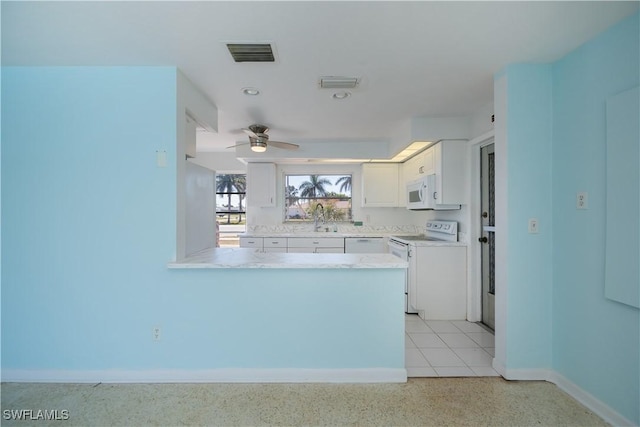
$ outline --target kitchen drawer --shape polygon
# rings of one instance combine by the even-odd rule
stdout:
[[[309,238],[301,238],[288,238],[287,246],[290,248],[318,248],[316,247],[325,248],[344,248],[344,238],[331,238],[327,237]]]
[[[263,247],[263,238],[245,237],[240,237],[239,242],[240,240],[240,247],[247,248],[255,248],[262,249]]]
[[[264,250],[265,253],[286,253],[287,251],[286,247],[268,247],[270,248],[265,247]]]
[[[287,238],[264,238],[264,242],[263,245],[265,249],[270,248],[281,248],[286,249],[287,245]]]

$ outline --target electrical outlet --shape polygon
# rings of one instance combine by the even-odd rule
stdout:
[[[154,326],[152,330],[152,337],[153,341],[160,341],[161,337],[161,328],[158,326]]]
[[[538,222],[537,218],[530,218],[528,224],[528,232],[531,234],[537,234],[538,232]]]
[[[588,193],[586,192],[578,192],[576,196],[576,209],[588,209]]]

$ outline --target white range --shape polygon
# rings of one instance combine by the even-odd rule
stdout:
[[[391,236],[389,240],[389,251],[409,263],[405,293],[405,313],[416,313],[425,320],[461,320],[466,319],[467,308],[466,287],[466,244],[458,241],[458,224],[454,221],[441,221],[433,220],[426,223],[425,234],[404,236]]]

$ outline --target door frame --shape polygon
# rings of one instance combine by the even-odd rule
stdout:
[[[481,263],[481,247],[476,240],[481,234],[481,228],[479,219],[477,215],[481,208],[480,152],[481,148],[494,142],[495,137],[494,130],[488,132],[470,140],[468,147],[469,193],[469,208],[467,214],[467,223],[469,224],[468,243],[467,272],[467,319],[472,322],[482,322],[481,310],[482,298],[481,274],[482,270]]]

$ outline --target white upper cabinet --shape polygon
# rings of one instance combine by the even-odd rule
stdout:
[[[423,152],[416,155],[405,162],[402,165],[404,180],[406,182],[412,181],[417,179],[424,175],[424,162],[423,164],[424,156],[424,152]]]
[[[366,163],[362,165],[362,207],[399,207],[399,181],[399,164],[395,163]]]
[[[196,158],[196,141],[197,125],[195,120],[187,114],[185,114],[185,119],[186,123],[185,128],[185,153],[187,158]]]
[[[248,204],[253,207],[276,207],[276,165],[272,163],[249,163],[247,166],[247,182]]]
[[[433,156],[434,170],[436,177],[435,192],[436,206],[440,205],[440,209],[446,209],[455,205],[466,204],[467,162],[467,142],[463,140],[458,141],[443,141],[433,146],[428,150],[433,150]]]
[[[426,175],[430,175],[436,173],[435,160],[435,147],[432,147],[421,153],[422,157],[420,159],[421,166],[422,168],[422,172]]]

